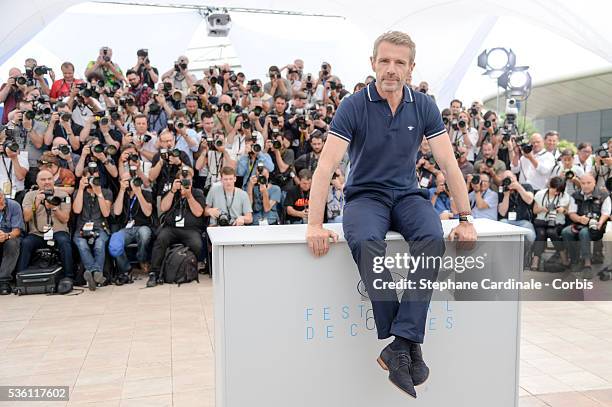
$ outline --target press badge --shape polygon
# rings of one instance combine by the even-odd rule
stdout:
[[[11,195],[12,191],[12,189],[11,182],[7,181],[4,181],[2,187],[3,193],[6,197],[7,196]]]
[[[94,227],[94,222],[86,222],[84,226],[83,227],[83,231],[93,231]]]
[[[517,217],[517,213],[515,212],[508,212],[508,220],[511,221],[516,221]]]
[[[421,178],[420,182],[419,183],[421,187],[426,188],[429,186],[429,179],[427,178]]]
[[[127,229],[131,229],[134,225],[135,221],[133,220],[131,220],[127,223],[126,228]]]
[[[52,227],[46,226],[44,227],[45,231],[43,235],[43,239],[46,241],[48,241],[53,240],[53,236],[54,236]]]
[[[177,215],[175,218],[175,227],[184,227],[185,219],[181,215]]]

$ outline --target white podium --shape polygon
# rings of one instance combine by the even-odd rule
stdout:
[[[520,307],[517,301],[492,302],[433,301],[429,311],[423,355],[431,370],[428,382],[417,387],[418,399],[414,400],[397,390],[388,380],[388,374],[379,367],[375,360],[388,341],[377,340],[370,302],[358,292],[359,274],[343,236],[341,224],[325,225],[340,234],[342,240],[332,246],[327,256],[317,259],[311,255],[305,242],[305,225],[208,228],[213,247],[213,271],[215,308],[216,407],[264,406],[269,407],[359,407],[416,405],[431,407],[454,406],[476,407],[485,406],[509,407],[518,405],[518,386]],[[475,224],[480,240],[515,242],[516,273],[522,269],[522,256],[517,248],[522,247],[523,229],[495,221],[477,220]],[[399,234],[391,232],[387,236],[388,254],[406,250],[407,246]],[[443,221],[446,235],[457,221]]]

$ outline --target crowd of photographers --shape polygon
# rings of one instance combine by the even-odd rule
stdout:
[[[266,80],[248,78],[226,65],[209,67],[199,79],[189,71],[189,58],[180,55],[170,69],[160,74],[145,49],[137,50],[134,66],[124,71],[113,61],[112,48],[102,46],[96,58],[88,63],[82,79],[77,79],[71,62],[61,64],[61,77],[31,58],[25,61],[25,69],[12,68],[0,91],[0,101],[3,105],[0,132],[0,294],[9,294],[15,273],[28,268],[38,249],[51,248],[58,253],[64,270],[64,292],[68,292],[79,274],[91,290],[108,283],[123,284],[130,282],[132,266],[148,274],[148,288],[162,281],[161,270],[167,248],[178,242],[186,246],[205,264],[207,253],[206,227],[307,223],[310,185],[334,113],[343,98],[364,88],[374,78],[368,77],[349,92],[332,72],[331,64],[323,62],[317,74],[306,73],[301,59],[282,67],[270,66]],[[600,240],[610,213],[609,185],[612,147],[594,150],[590,144],[579,144],[577,153],[557,149],[559,134],[518,136],[515,107],[510,106],[504,123],[491,111],[484,113],[477,102],[466,110],[458,99],[441,112],[455,149],[457,160],[469,187],[474,216],[500,220],[531,229],[528,238],[535,268],[549,237],[565,263],[576,261],[588,268],[601,252],[601,244],[591,256],[590,241]],[[453,201],[424,139],[417,163],[420,187],[430,189],[432,203],[444,219],[454,217]],[[344,200],[343,187],[348,164],[346,157],[334,174],[329,189],[324,221],[341,223]],[[579,252],[567,255],[563,242],[579,241]],[[114,274],[103,273],[110,258],[114,259]],[[422,81],[414,90],[428,94],[428,84]]]
[[[488,111],[483,114],[482,107],[477,101],[466,109],[460,100],[453,100],[441,113],[455,149],[456,157],[467,184],[474,218],[499,220],[528,229],[525,257],[527,267],[533,270],[561,271],[570,268],[582,272],[586,278],[591,278],[592,265],[604,261],[602,241],[611,212],[612,172],[612,140],[594,148],[590,143],[578,143],[576,152],[569,148],[559,149],[560,135],[555,131],[549,131],[543,136],[537,132],[527,136],[518,129],[516,101],[509,99],[503,120],[495,111]],[[421,188],[429,188],[432,203],[442,219],[453,218],[456,211],[443,176],[437,167],[425,139],[421,146],[417,166]],[[546,264],[541,261],[549,239],[555,251]],[[600,273],[601,279],[610,279],[610,272]]]
[[[0,294],[10,293],[15,274],[29,267],[38,249],[53,249],[58,255],[64,269],[63,291],[67,291],[80,274],[91,290],[108,283],[127,284],[134,266],[148,274],[148,287],[158,284],[166,250],[176,242],[187,246],[204,265],[207,252],[206,227],[307,223],[310,182],[325,141],[327,129],[342,98],[349,94],[326,61],[317,74],[303,72],[303,60],[281,67],[271,66],[265,80],[247,78],[226,65],[209,67],[199,79],[189,71],[188,58],[180,55],[170,69],[162,73],[153,65],[145,48],[137,51],[133,67],[123,70],[114,62],[112,48],[102,47],[95,59],[89,62],[81,80],[69,61],[61,65],[61,77],[31,58],[25,61],[25,69],[11,68],[7,82],[0,87],[0,101],[3,105],[0,133]],[[342,216],[345,162],[336,172],[330,185],[326,221],[340,223]],[[104,271],[109,258],[115,258],[113,279]]]

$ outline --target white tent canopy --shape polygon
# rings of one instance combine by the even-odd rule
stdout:
[[[321,62],[327,61],[349,89],[371,72],[368,59],[374,39],[382,32],[395,29],[409,33],[417,44],[416,65],[413,82],[427,80],[440,105],[445,107],[450,99],[457,97],[467,103],[496,93],[496,85],[476,65],[476,57],[483,49],[501,46],[513,49],[517,56],[517,65],[529,65],[535,85],[555,79],[612,68],[612,25],[604,21],[612,10],[612,2],[577,2],[566,0],[465,1],[431,0],[373,2],[340,0],[329,2],[314,0],[308,2],[235,0],[230,4],[212,0],[204,3],[209,6],[248,7],[341,15],[345,19],[257,14],[231,13],[233,23],[230,39],[244,72],[250,77],[263,78],[269,65],[283,66],[297,58],[305,59],[307,72],[318,73]],[[205,45],[210,39],[201,35],[203,18],[194,10],[85,3],[78,0],[36,0],[23,2],[1,2],[0,7],[4,20],[0,30],[0,78],[5,79],[11,66],[22,67],[24,59],[30,56],[58,71],[61,62],[68,60],[76,64],[77,76],[81,75],[88,61],[94,59],[100,46],[107,45],[114,49],[114,58],[124,70],[133,65],[137,48],[148,48],[154,62],[162,72],[170,68],[175,58],[194,44]],[[161,1],[131,0],[130,3],[185,4],[189,1]]]

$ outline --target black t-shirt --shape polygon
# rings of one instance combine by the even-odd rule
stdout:
[[[66,141],[70,142],[68,135],[59,120],[55,125],[53,131],[53,138],[59,137],[65,139]],[[83,127],[71,120],[70,126],[73,133],[78,139],[83,128]]]
[[[176,165],[172,165],[167,162],[162,167],[162,169],[157,179],[154,186],[154,191],[156,195],[163,195],[170,190],[172,184],[181,166]],[[191,162],[189,158],[185,152],[181,150],[179,157],[182,163],[182,165],[186,165],[192,167]],[[161,158],[158,152],[153,158],[152,162],[152,166],[156,166]]]
[[[203,229],[205,225],[204,220],[204,216],[196,217],[192,213],[186,198],[181,197],[180,191],[177,191],[174,195],[173,204],[170,210],[164,215],[165,219],[164,224],[167,226],[175,226],[177,217],[184,219],[184,226],[181,228],[188,229]],[[206,200],[203,191],[193,187],[192,193],[195,200],[201,205],[203,209],[206,207]]]
[[[508,219],[508,213],[512,212],[516,212],[516,220],[526,220],[531,221],[533,217],[532,214],[532,205],[527,204],[521,197],[519,193],[515,191],[512,191],[509,196],[509,202],[508,211],[505,216],[501,217]],[[521,184],[527,192],[534,192],[533,188],[529,183]],[[503,199],[503,193],[499,193],[499,202],[501,203]]]
[[[308,207],[309,195],[309,191],[303,192],[299,186],[296,186],[288,190],[284,205],[286,209],[289,206],[293,207],[293,209],[297,211],[301,211]],[[292,222],[296,221],[300,221],[302,218],[287,215],[286,218],[287,220]]]
[[[151,226],[151,217],[149,217],[143,213],[140,203],[136,195],[130,197],[128,192],[125,192],[123,202],[123,210],[120,219],[121,226],[125,226],[130,220],[134,220],[134,226]],[[152,203],[152,193],[143,189],[142,194],[147,202]]]
[[[138,68],[136,73],[140,76],[141,80],[141,83],[146,84],[147,84],[148,87],[153,88],[155,87],[155,83],[151,78],[149,71],[145,69],[145,66],[141,64]],[[159,72],[157,68],[152,66],[151,70],[155,72],[155,74],[159,76]]]
[[[316,157],[314,151],[306,154],[300,155],[296,161],[295,159],[294,166],[297,174],[303,169],[308,169],[313,172],[316,168],[318,164],[318,158]]]
[[[76,227],[75,231],[78,234],[87,222],[93,222],[95,230],[105,229],[109,226],[102,214],[100,208],[98,198],[95,194],[88,192],[89,188],[87,188],[83,193],[83,204],[81,213],[77,215]],[[103,188],[102,193],[105,200],[112,202],[113,198],[112,192],[110,190]],[[74,192],[74,198],[75,198],[79,191]]]

